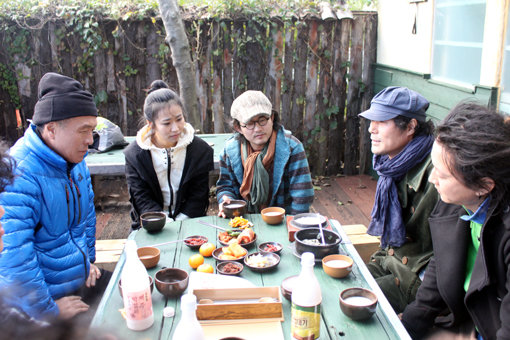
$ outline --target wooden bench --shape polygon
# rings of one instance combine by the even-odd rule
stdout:
[[[113,271],[123,251],[126,239],[112,239],[108,240],[96,240],[96,258],[95,265],[106,270]]]
[[[367,229],[363,224],[356,224],[352,225],[342,225],[343,229],[348,236],[350,240],[365,263],[369,261],[371,255],[379,248],[380,242],[379,238],[366,233]]]

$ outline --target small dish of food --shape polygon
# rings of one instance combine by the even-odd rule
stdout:
[[[201,245],[206,243],[208,242],[208,238],[204,236],[198,235],[192,235],[194,236],[189,236],[184,239],[183,243],[190,248],[195,250],[200,248]]]
[[[218,248],[213,251],[212,256],[218,261],[242,261],[247,253],[246,249],[235,242],[233,242],[227,246]]]
[[[326,217],[319,214],[313,213],[304,213],[300,214],[296,214],[292,220],[293,225],[300,229],[311,228],[319,228],[319,223],[323,228],[327,227],[327,221]]]
[[[225,231],[218,234],[218,240],[221,245],[226,246],[235,240],[239,244],[246,248],[250,248],[254,243],[256,241],[257,237],[252,228],[248,228],[241,231]]]
[[[264,242],[260,244],[258,248],[261,252],[266,252],[278,254],[282,251],[283,247],[283,245],[277,242]]]
[[[236,229],[234,228],[243,229],[250,228],[254,226],[254,224],[247,219],[242,217],[243,216],[240,216],[230,219],[229,223],[228,223],[230,227]]]
[[[243,264],[240,263],[235,261],[222,261],[224,262],[219,262],[216,267],[217,271],[218,274],[227,275],[238,275],[242,272],[244,268]]]
[[[252,270],[258,272],[263,272],[271,270],[275,268],[279,264],[280,260],[280,256],[274,253],[261,252],[257,252],[249,255],[244,258],[244,264]]]

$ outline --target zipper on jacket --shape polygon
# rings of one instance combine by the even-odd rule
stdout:
[[[72,178],[70,178],[71,185],[72,184],[73,184],[76,190],[78,198],[77,200],[78,210],[79,211],[78,222],[76,223],[80,223],[81,219],[81,194],[79,189],[76,183],[73,182]],[[74,198],[74,193],[73,196]]]
[[[173,218],[174,218],[172,209],[173,205],[174,196],[173,194],[173,190],[171,182],[171,175],[170,177],[171,169],[171,158],[170,158],[168,150],[167,151],[167,164],[168,162],[167,171],[167,177],[169,185],[170,193],[169,215],[170,216]]]
[[[67,214],[68,220],[67,225],[68,223],[68,229],[70,229],[70,223],[71,225],[70,216],[70,198],[69,191],[66,183],[65,185],[64,183],[66,195],[67,209]]]
[[[69,232],[71,239],[75,245],[82,255],[84,264],[84,274],[85,282],[88,278],[87,267],[87,257],[86,255],[81,248],[76,242],[71,231],[71,223],[68,223]],[[76,185],[73,181],[71,175],[70,170],[68,167],[67,174],[71,184],[74,185],[77,190],[77,197],[81,197],[79,190]],[[66,184],[66,193],[68,204],[68,215],[70,219],[70,210],[69,201],[70,197],[67,186]],[[77,204],[79,208],[79,217],[78,222],[75,224],[78,225],[81,218],[81,205],[79,200],[78,198]],[[73,201],[75,201],[75,198],[74,191],[71,189],[73,196]]]

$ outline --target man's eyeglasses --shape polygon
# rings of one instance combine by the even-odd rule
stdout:
[[[245,125],[239,125],[243,128],[245,128],[249,130],[253,130],[255,128],[255,124],[258,123],[258,125],[262,127],[266,125],[269,119],[268,117],[262,117],[255,121],[251,121]]]

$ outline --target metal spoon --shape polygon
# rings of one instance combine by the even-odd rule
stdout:
[[[151,245],[147,246],[150,247],[156,247],[169,244],[174,243],[176,243],[184,241],[185,240],[174,240],[172,241],[167,242]]]
[[[321,220],[321,215],[317,213],[316,216],[317,214],[319,229],[320,229],[320,233],[322,245],[326,245],[324,236],[323,231]]]
[[[201,220],[198,220],[197,222],[202,224],[205,225],[218,229],[224,231],[228,231],[227,229],[217,226]]]

